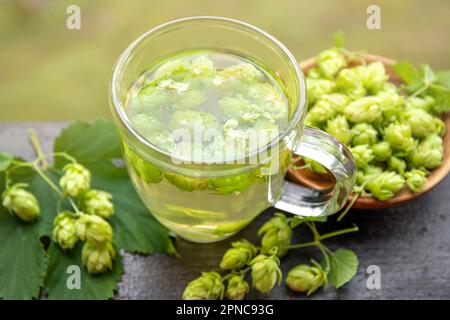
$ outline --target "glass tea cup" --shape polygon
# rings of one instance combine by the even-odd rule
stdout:
[[[356,173],[354,160],[346,147],[326,133],[303,125],[307,102],[305,79],[294,57],[283,44],[267,33],[246,23],[231,19],[218,17],[192,17],[169,22],[149,30],[135,41],[121,54],[114,68],[111,85],[110,98],[114,118],[122,141],[125,161],[132,181],[139,195],[150,211],[161,223],[181,237],[194,242],[209,242],[221,240],[234,234],[244,227],[260,213],[271,206],[293,214],[305,216],[320,216],[334,214],[343,207],[353,187]],[[133,126],[128,116],[126,102],[128,90],[149,66],[155,65],[168,57],[192,50],[207,50],[232,54],[259,65],[275,76],[285,96],[288,109],[288,123],[270,142],[261,146],[237,161],[229,162],[193,162],[185,161],[146,140]],[[317,161],[334,175],[337,184],[331,190],[319,191],[302,188],[284,179],[292,153]]]

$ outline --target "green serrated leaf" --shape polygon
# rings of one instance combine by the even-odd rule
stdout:
[[[330,269],[328,276],[328,280],[335,288],[339,288],[352,279],[356,275],[358,268],[358,260],[357,256],[353,251],[346,249],[337,249],[334,253],[329,255]]]
[[[290,224],[291,228],[295,228],[296,227],[302,223],[307,221],[312,222],[326,222],[327,220],[327,216],[314,217],[310,217],[294,216],[291,221]]]
[[[82,243],[79,243],[75,249],[65,252],[56,245],[52,243],[48,250],[48,263],[47,274],[45,280],[45,291],[48,295],[48,299],[62,299],[66,300],[83,299],[109,299],[113,297],[123,273],[123,266],[121,257],[117,254],[113,269],[109,272],[99,275],[90,275],[82,264],[81,257]],[[76,277],[78,272],[67,268],[71,266],[75,266],[76,270],[79,270],[80,282],[80,289],[74,288],[67,283],[73,284],[71,276]]]
[[[45,251],[39,239],[40,230],[40,226],[38,222],[30,223],[26,223],[19,220],[9,213],[1,206],[0,207],[0,290],[0,298],[7,299],[30,299],[38,297],[45,270]],[[1,186],[4,186],[4,175],[0,179]],[[0,193],[3,191],[0,186]]]
[[[440,83],[447,87],[447,89],[450,89],[450,70],[444,70],[436,72],[436,75]]]
[[[77,121],[73,123],[68,127],[62,130],[61,134],[55,139],[54,150],[58,152],[66,152],[82,163],[87,162],[92,162],[117,158],[121,157],[120,139],[112,121],[105,119],[99,119],[92,123],[84,121]],[[55,160],[55,167],[60,168],[66,163],[64,158],[57,157]]]
[[[13,159],[13,156],[11,155],[6,153],[0,152],[0,172],[2,172],[6,170],[10,165]]]

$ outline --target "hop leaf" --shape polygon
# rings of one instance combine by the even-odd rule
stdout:
[[[262,251],[265,253],[273,253],[273,250],[276,250],[276,255],[280,257],[284,256],[288,250],[286,247],[290,245],[292,240],[292,230],[289,224],[288,220],[284,214],[278,213],[263,225],[258,231],[258,235],[262,236],[261,243]]]
[[[76,224],[77,232],[78,236],[81,240],[90,242],[100,247],[112,241],[112,237],[113,233],[112,229],[109,223],[102,218],[98,216],[94,215],[88,215],[84,214],[77,220]]]
[[[225,296],[230,300],[243,300],[248,292],[249,290],[249,286],[248,284],[241,276],[237,275],[233,275],[228,281]]]
[[[40,207],[38,202],[35,196],[31,193],[25,189],[28,185],[23,183],[19,183],[10,187],[2,193],[2,203],[5,208],[11,213],[16,214],[22,221],[30,222],[36,219],[40,214]]]
[[[68,194],[73,197],[77,197],[89,189],[90,185],[91,177],[91,173],[86,168],[81,165],[76,163],[66,165],[63,169],[65,174],[61,178],[59,182],[62,189]]]
[[[223,299],[225,289],[222,280],[221,276],[216,272],[203,272],[199,278],[193,280],[189,283],[184,291],[183,296],[183,300],[214,300]]]
[[[103,273],[113,268],[113,262],[115,258],[116,253],[114,248],[111,242],[108,242],[101,246],[97,246],[97,245],[89,241],[84,244],[82,252],[82,261],[83,265],[87,268],[88,272],[92,274],[98,274]]]
[[[426,182],[426,174],[423,170],[414,169],[410,171],[405,173],[404,175],[406,179],[406,183],[409,189],[414,192],[419,192],[422,188],[423,186]]]
[[[286,281],[287,286],[292,290],[305,293],[309,295],[316,291],[320,287],[327,283],[327,275],[319,264],[316,263],[314,266],[304,265],[306,264],[299,265],[290,270],[287,276]]]
[[[253,244],[246,240],[236,241],[231,244],[232,248],[226,251],[220,263],[220,268],[227,270],[236,270],[240,269],[249,263],[253,259],[256,254],[258,250]]]
[[[63,250],[73,249],[78,240],[78,237],[76,225],[76,219],[72,213],[67,211],[61,213],[57,215],[53,222],[54,229],[53,230],[53,239]]]
[[[98,215],[99,216],[106,219],[112,216],[114,212],[114,206],[112,202],[112,195],[108,192],[97,190],[90,190],[83,194],[82,203],[82,207],[84,212],[88,214]]]
[[[366,185],[366,189],[370,191],[374,197],[382,201],[388,200],[401,190],[405,183],[405,179],[400,175],[394,172],[390,171],[386,171],[372,177]]]
[[[252,284],[258,291],[262,293],[266,293],[270,292],[276,283],[280,284],[282,279],[282,275],[281,271],[279,267],[280,262],[277,256],[268,256],[261,254],[251,261],[252,270],[251,268]]]

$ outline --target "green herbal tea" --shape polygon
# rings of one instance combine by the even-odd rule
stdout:
[[[253,158],[257,162],[249,163],[249,159],[277,137],[288,124],[288,105],[284,94],[275,76],[256,64],[239,56],[211,51],[193,51],[171,57],[149,68],[136,80],[129,90],[126,101],[126,111],[133,127],[139,134],[161,151],[171,155],[174,163],[189,164],[220,164],[225,168],[218,173],[212,170],[191,170],[189,174],[173,165],[168,167],[151,157],[143,157],[140,152],[125,144],[125,155],[129,161],[131,177],[141,197],[158,220],[184,238],[199,242],[207,242],[222,239],[237,232],[258,214],[277,200],[281,194],[287,162],[291,153],[281,146],[262,160]]]

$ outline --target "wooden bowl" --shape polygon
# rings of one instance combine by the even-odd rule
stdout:
[[[413,193],[406,187],[402,190],[394,197],[386,201],[380,201],[372,197],[359,197],[352,208],[359,209],[377,209],[393,207],[402,204],[432,190],[436,186],[446,177],[450,170],[450,130],[447,129],[443,138],[444,142],[444,154],[443,163],[432,171],[427,178],[427,181],[420,192]],[[306,169],[294,170],[292,165],[301,165],[301,160],[294,161],[287,171],[287,179],[310,188],[319,189],[328,189],[332,187],[335,182],[335,180],[331,173],[322,174],[314,173]],[[386,71],[390,78],[389,80],[397,85],[401,84],[401,80],[395,73],[392,67],[395,61],[385,57],[368,54],[362,56],[367,62],[380,61],[384,64]],[[307,60],[300,62],[300,66],[306,75],[311,68],[316,67],[315,59],[312,58]],[[446,128],[450,128],[450,113],[446,113],[442,118],[446,125]],[[352,197],[351,195],[348,200],[351,201]]]

